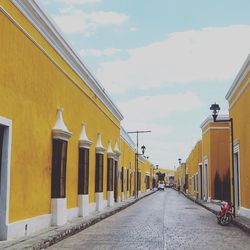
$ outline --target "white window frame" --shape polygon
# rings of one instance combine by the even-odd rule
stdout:
[[[1,178],[0,183],[1,187],[0,202],[0,240],[6,240],[8,235],[9,213],[10,190],[10,176],[11,160],[11,156],[12,134],[12,121],[4,117],[0,116],[0,125],[6,126],[5,127],[4,131],[3,144],[2,155],[1,170]]]

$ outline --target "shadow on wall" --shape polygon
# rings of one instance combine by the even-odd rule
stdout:
[[[214,181],[215,199],[217,200],[230,201],[230,175],[229,168],[221,181],[221,179],[217,171],[216,172]]]

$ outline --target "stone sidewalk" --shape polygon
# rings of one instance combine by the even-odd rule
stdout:
[[[138,201],[147,196],[154,193],[156,191],[150,191],[140,195],[138,199],[131,198],[125,201],[119,203],[110,208],[105,208],[103,211],[92,214],[84,218],[79,217],[63,226],[53,226],[46,229],[38,233],[23,237],[17,240],[4,241],[0,242],[0,249],[11,249],[15,250],[22,249],[43,249],[56,243],[83,230],[112,215],[134,204]]]
[[[184,196],[208,210],[213,213],[216,214],[219,212],[220,208],[220,202],[207,202],[199,200],[196,199],[189,195],[185,193],[183,193]],[[236,226],[245,232],[249,234],[250,234],[250,219],[239,215],[236,215],[236,216],[233,220],[232,224]]]

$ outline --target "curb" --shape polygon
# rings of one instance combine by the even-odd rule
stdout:
[[[62,240],[82,231],[106,218],[107,218],[127,208],[136,203],[142,199],[156,192],[156,190],[152,190],[154,191],[149,192],[138,198],[121,205],[121,206],[114,208],[110,211],[104,212],[101,214],[97,215],[93,218],[83,221],[73,225],[67,225],[63,227],[65,228],[56,228],[54,234],[47,237],[45,237],[41,239],[36,239],[35,243],[31,243],[27,242],[30,240],[34,240],[37,237],[35,236],[30,239],[27,239],[27,241],[22,240],[19,242],[11,244],[4,249],[28,249],[37,250],[44,249],[57,243]],[[21,245],[23,244],[27,244],[25,246]]]
[[[232,222],[232,224],[240,229],[250,235],[250,226],[248,226],[243,223],[238,220],[240,219],[234,218]],[[186,194],[182,192],[183,195],[190,200],[206,209],[216,215],[217,213],[218,212],[213,209],[209,207],[208,207],[195,199]]]

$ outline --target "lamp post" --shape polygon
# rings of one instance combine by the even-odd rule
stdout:
[[[231,145],[232,169],[232,179],[233,195],[233,203],[234,207],[233,212],[234,218],[235,216],[235,197],[234,180],[234,153],[233,136],[233,120],[232,118],[228,119],[223,119],[217,120],[218,114],[220,110],[220,108],[219,104],[215,103],[211,105],[210,110],[212,111],[213,121],[216,122],[230,122]]]
[[[138,156],[140,155],[144,155],[146,147],[143,144],[142,148],[141,146],[142,154],[140,154],[138,153],[139,139],[139,134],[144,133],[149,133],[152,131],[146,130],[139,130],[141,131],[136,131],[126,132],[129,134],[136,134],[137,142],[136,141],[136,146],[135,163],[135,199],[139,198],[138,197]]]
[[[157,187],[156,186],[156,182],[154,170],[157,170],[159,166],[157,163],[153,169],[153,175],[154,183],[154,187],[153,188]]]

